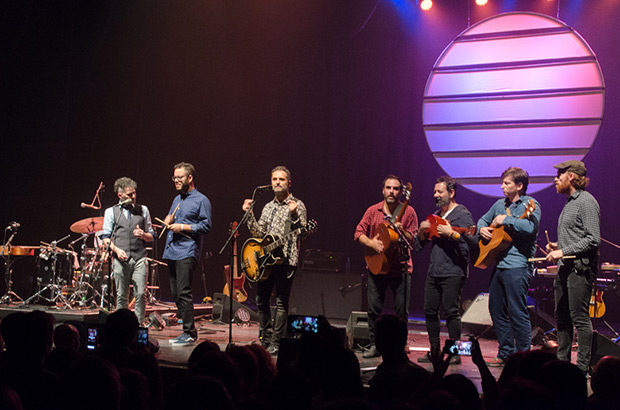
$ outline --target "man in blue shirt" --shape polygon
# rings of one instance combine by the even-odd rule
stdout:
[[[531,346],[531,326],[526,302],[529,283],[532,273],[532,265],[528,261],[536,252],[536,242],[541,215],[540,204],[526,193],[529,182],[529,174],[521,168],[511,167],[502,173],[502,188],[505,198],[497,201],[486,214],[481,217],[477,224],[479,235],[483,242],[491,240],[495,230],[503,226],[506,233],[510,235],[512,241],[506,249],[498,253],[495,258],[496,264],[489,287],[489,308],[499,345],[497,357],[487,362],[488,366],[502,366],[508,357],[518,351],[528,351]],[[532,200],[535,206],[533,212],[528,212],[528,204]]]
[[[164,220],[169,231],[167,237],[163,258],[167,260],[170,277],[170,290],[177,306],[179,315],[183,322],[183,333],[169,342],[176,344],[191,344],[196,342],[197,334],[194,323],[193,300],[191,285],[194,271],[200,259],[202,248],[202,236],[210,231],[212,226],[211,209],[211,204],[208,198],[196,189],[194,183],[195,167],[189,163],[182,162],[175,165],[172,179],[179,194],[174,198],[169,213]]]

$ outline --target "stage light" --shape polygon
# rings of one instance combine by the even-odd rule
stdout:
[[[475,0],[476,4],[479,6],[485,6],[488,2],[488,0]]]
[[[433,4],[432,0],[423,0],[420,4],[421,9],[425,11],[427,11],[431,9]]]

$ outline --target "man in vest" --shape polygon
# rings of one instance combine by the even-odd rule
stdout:
[[[129,304],[129,285],[133,282],[133,286],[135,301],[135,313],[140,324],[145,321],[146,290],[148,265],[146,255],[146,244],[154,240],[154,233],[148,208],[143,205],[136,204],[136,195],[137,183],[128,177],[121,177],[114,182],[114,189],[119,199],[119,203],[105,210],[102,239],[105,245],[109,244],[112,257],[112,267],[115,281],[117,309],[128,308]]]

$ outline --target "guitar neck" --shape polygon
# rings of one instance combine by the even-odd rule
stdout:
[[[269,244],[264,247],[264,251],[268,253],[278,248],[293,237],[298,235],[302,230],[302,228],[298,228],[296,229],[285,236],[279,239],[274,241],[273,243]]]

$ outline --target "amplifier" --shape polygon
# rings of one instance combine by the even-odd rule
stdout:
[[[342,252],[338,252],[314,250],[306,250],[304,253],[302,265],[302,269],[306,271],[310,270],[321,271],[327,271],[344,273],[348,273],[350,270],[350,260],[348,254]]]

